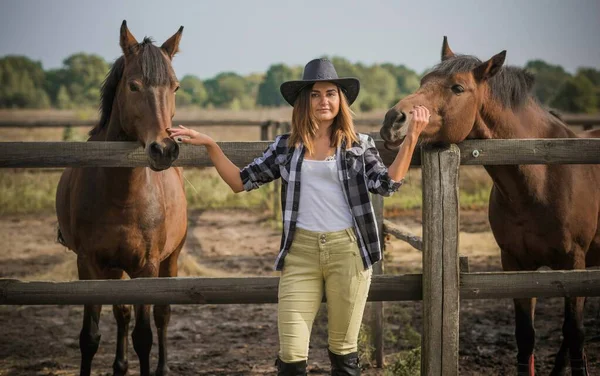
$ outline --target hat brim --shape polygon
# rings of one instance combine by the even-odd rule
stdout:
[[[356,99],[360,90],[360,83],[358,79],[350,77],[352,78],[325,79],[309,80],[296,80],[284,82],[280,87],[280,91],[285,100],[291,105],[294,106],[296,100],[302,89],[317,82],[331,82],[336,84],[341,88],[347,99],[348,104],[351,105]]]

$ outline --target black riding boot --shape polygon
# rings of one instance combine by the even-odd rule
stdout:
[[[361,371],[358,354],[357,352],[352,353],[344,355],[337,355],[328,350],[329,357],[331,362],[331,376],[361,376]]]
[[[307,374],[306,370],[307,366],[307,361],[303,361],[291,363],[287,363],[282,361],[277,357],[275,364],[277,367],[277,376],[306,376]]]

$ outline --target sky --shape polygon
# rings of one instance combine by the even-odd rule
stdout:
[[[559,64],[572,74],[580,66],[600,68],[600,0],[472,0],[432,1],[374,0],[353,1],[259,0],[246,1],[110,0],[95,1],[87,0],[0,0],[0,55],[24,55],[41,62],[44,69],[60,68],[65,57],[78,52],[98,54],[110,63],[120,56],[119,28],[124,19],[139,42],[146,36],[152,37],[159,46],[183,25],[184,29],[179,53],[172,62],[177,75],[193,74],[205,80],[223,71],[232,71],[243,75],[266,71],[271,64],[304,65],[313,58],[325,55],[342,57],[365,64],[384,63],[403,64],[419,73],[439,62],[442,39],[447,34],[453,52],[475,55],[484,60],[503,50],[507,50],[507,64],[521,66],[531,59],[542,59],[553,64]]]

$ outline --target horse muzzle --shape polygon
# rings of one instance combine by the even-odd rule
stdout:
[[[155,171],[161,171],[169,168],[179,155],[179,145],[171,139],[164,139],[163,143],[153,142],[147,145],[146,152],[149,160],[150,168]]]

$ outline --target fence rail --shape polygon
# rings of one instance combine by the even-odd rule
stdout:
[[[278,277],[210,278],[144,278],[129,280],[92,280],[65,282],[22,281],[10,279],[0,279],[0,305],[71,305],[94,304],[264,304],[277,302]],[[487,299],[543,297],[600,296],[600,270],[582,270],[576,271],[498,272],[474,273],[461,273],[460,292],[461,299]],[[422,299],[422,274],[412,274],[408,275],[374,275],[367,301],[417,301]]]
[[[4,119],[0,121],[0,128],[33,128],[72,127],[93,127],[98,123],[98,119],[84,119],[80,120],[74,119],[66,119],[62,120],[58,119],[49,120],[45,119],[29,120]],[[173,124],[181,124],[187,126],[259,126],[263,125],[267,122],[274,124],[282,124],[286,122],[285,120],[270,119],[266,120],[225,119],[180,119],[174,118]],[[560,116],[567,125],[582,126],[587,129],[600,125],[600,114],[566,114]],[[383,116],[379,117],[357,119],[353,122],[357,125],[363,125],[370,126],[382,124]]]
[[[115,142],[1,142],[0,168],[67,167],[86,167],[93,166],[116,167],[133,167],[148,166],[148,161],[143,149],[137,143]],[[592,139],[539,139],[517,140],[466,140],[459,145],[461,165],[499,165],[522,164],[591,164],[600,162],[600,138]],[[259,141],[257,142],[219,142],[220,146],[233,163],[239,166],[244,166],[251,162],[265,150],[271,141]],[[181,144],[180,155],[173,165],[182,166],[208,167],[213,166],[204,147]],[[382,141],[375,141],[384,162],[388,165],[395,159],[396,151],[386,150]],[[421,165],[421,157],[418,149],[414,154],[412,165]]]

